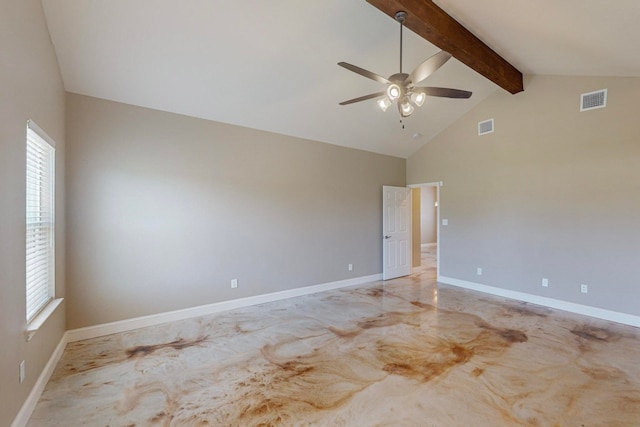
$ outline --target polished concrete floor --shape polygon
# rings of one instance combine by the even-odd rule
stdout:
[[[436,284],[433,249],[424,254],[426,264],[418,274],[398,279],[311,295],[69,344],[29,422],[29,427],[48,426],[408,426],[435,427],[466,426],[594,426],[640,426],[640,329]]]

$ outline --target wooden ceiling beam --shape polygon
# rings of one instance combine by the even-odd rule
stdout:
[[[395,19],[396,12],[405,11],[408,15],[404,24],[408,28],[439,48],[450,53],[454,57],[477,72],[513,94],[523,91],[523,78],[522,73],[459,23],[430,0],[366,0],[372,5],[391,17]]]

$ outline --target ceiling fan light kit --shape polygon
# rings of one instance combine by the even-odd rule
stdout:
[[[400,24],[400,72],[392,75],[387,79],[374,73],[351,64],[339,61],[338,65],[358,74],[388,86],[386,91],[367,95],[341,102],[340,105],[346,105],[375,98],[383,97],[376,102],[384,113],[395,100],[398,110],[402,118],[409,117],[415,110],[423,105],[427,96],[464,99],[469,98],[472,94],[471,92],[457,89],[432,87],[415,87],[415,84],[424,80],[448,61],[452,57],[449,53],[442,51],[432,56],[419,65],[410,74],[402,73],[402,59],[403,45],[402,40],[403,24],[407,15],[405,11],[398,11],[394,17]]]

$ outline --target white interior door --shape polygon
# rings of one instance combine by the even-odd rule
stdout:
[[[411,188],[399,187],[383,186],[383,279],[386,280],[411,274]]]

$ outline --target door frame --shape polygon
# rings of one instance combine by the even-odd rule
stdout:
[[[437,205],[436,214],[436,268],[437,270],[436,273],[438,279],[440,276],[440,236],[441,232],[440,227],[441,227],[440,212],[441,205],[440,196],[441,187],[443,187],[443,181],[437,181],[433,182],[429,182],[416,184],[407,185],[408,188],[412,188],[435,187],[436,189],[436,201]],[[412,221],[413,224],[413,218]]]

